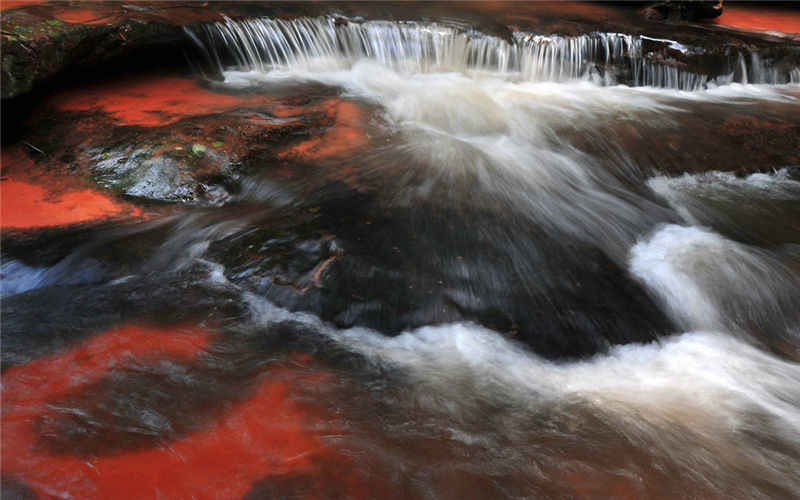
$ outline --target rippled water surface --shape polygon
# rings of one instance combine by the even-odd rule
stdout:
[[[186,28],[197,79],[124,79],[55,93],[43,104],[55,123],[98,113],[117,128],[74,127],[96,185],[123,197],[117,218],[31,230],[34,211],[4,226],[2,274],[2,420],[4,489],[45,498],[365,498],[794,498],[800,496],[800,364],[800,72],[751,47],[708,57],[715,64],[690,68],[646,58],[649,43],[689,53],[704,49],[657,37],[587,30],[582,35],[517,31],[509,40],[446,23],[323,18],[255,19]],[[194,160],[191,176],[226,155],[238,140],[233,171],[202,177],[202,198],[181,169]],[[173,163],[135,160],[157,146],[139,145],[131,136],[157,142]],[[17,165],[37,158],[20,152]],[[101,134],[100,146],[82,135]],[[170,142],[181,133],[189,142]]]

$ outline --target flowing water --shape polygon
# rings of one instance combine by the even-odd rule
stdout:
[[[643,46],[657,42],[687,55],[701,50],[675,41],[612,32],[569,36],[517,32],[508,40],[444,24],[325,18],[231,20],[186,31],[199,50],[196,65],[219,96],[266,96],[335,111],[316,139],[269,152],[254,145],[240,184],[219,206],[199,206],[144,222],[79,227],[31,243],[7,241],[3,265],[3,440],[18,456],[4,463],[4,474],[41,496],[106,497],[122,494],[241,497],[372,496],[424,498],[523,497],[797,498],[800,494],[800,180],[797,164],[755,164],[751,142],[735,132],[731,119],[789,133],[789,142],[768,145],[795,155],[800,111],[800,71],[743,48],[715,58],[712,72],[649,59]],[[262,117],[268,128],[288,121],[277,113]]]

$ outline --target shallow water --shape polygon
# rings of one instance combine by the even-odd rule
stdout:
[[[791,498],[800,495],[800,225],[800,184],[795,131],[800,130],[800,90],[795,72],[774,69],[756,54],[742,71],[738,54],[716,74],[695,78],[666,65],[639,79],[635,36],[609,34],[535,39],[520,33],[517,47],[506,41],[435,24],[382,23],[337,25],[331,20],[228,22],[193,32],[219,77],[200,88],[187,80],[113,83],[112,100],[82,88],[51,97],[56,113],[101,113],[139,134],[171,129],[211,115],[220,129],[246,123],[266,131],[248,143],[235,184],[212,202],[165,206],[174,192],[187,197],[175,175],[105,153],[92,168],[98,185],[117,189],[144,208],[134,216],[3,236],[3,487],[44,497],[87,498],[135,497],[198,498],[369,496],[414,498],[601,497]],[[224,146],[188,148],[194,156],[213,162]],[[136,183],[117,180],[121,168],[143,171]],[[202,114],[182,109],[191,91]]]

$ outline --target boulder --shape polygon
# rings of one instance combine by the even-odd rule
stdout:
[[[719,17],[723,12],[722,0],[704,0],[696,1],[674,0],[666,0],[664,1],[656,2],[646,7],[643,11],[647,19],[652,20],[693,21],[704,19],[709,19]]]

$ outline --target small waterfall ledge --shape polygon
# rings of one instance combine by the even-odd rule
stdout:
[[[701,50],[672,41],[620,33],[595,32],[578,36],[546,35],[515,31],[510,42],[498,37],[436,23],[388,21],[346,21],[330,16],[287,20],[264,18],[225,21],[184,29],[201,51],[205,67],[216,75],[233,68],[248,71],[268,72],[277,69],[346,69],[361,60],[372,60],[407,74],[456,72],[477,76],[481,75],[526,82],[559,82],[584,79],[602,85],[648,86],[689,91],[734,83],[779,85],[800,83],[800,68],[789,62],[766,57],[755,50],[728,47],[722,57],[717,53],[705,58]]]

